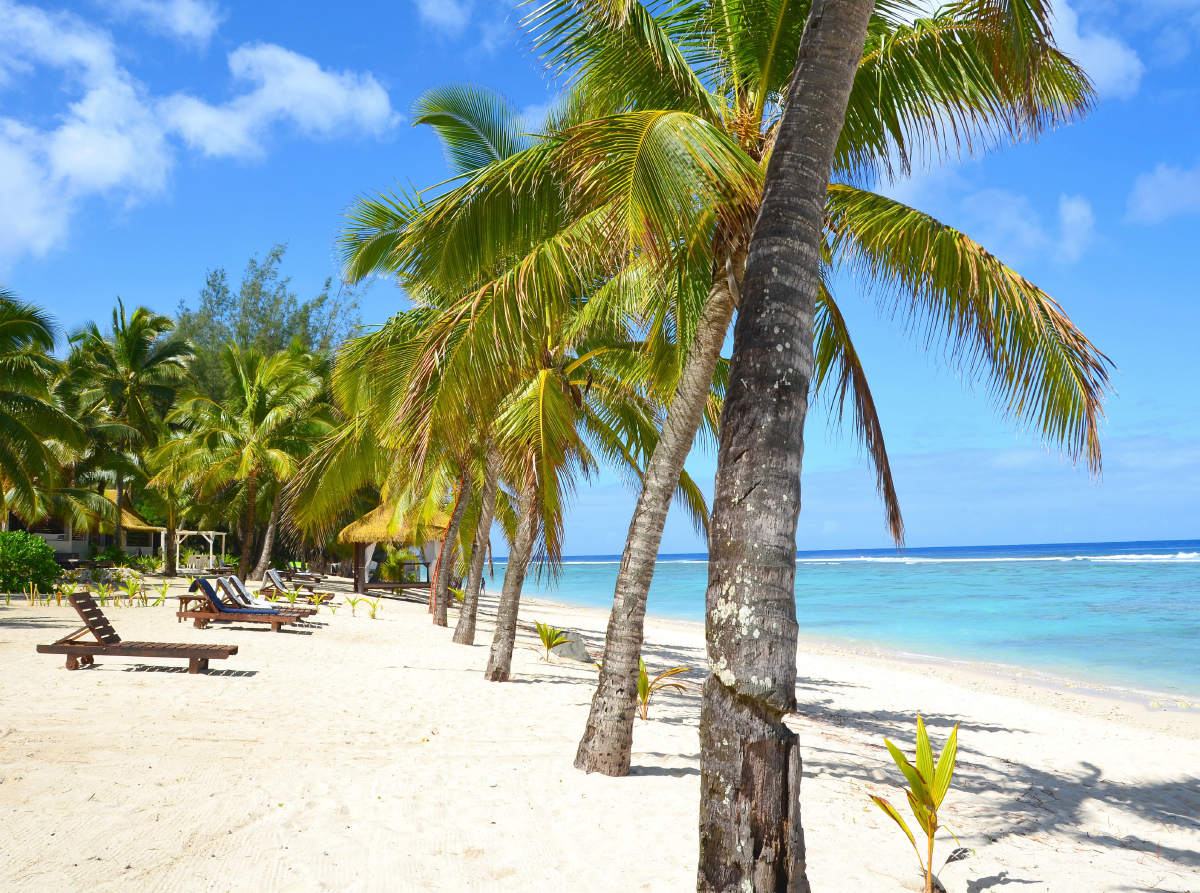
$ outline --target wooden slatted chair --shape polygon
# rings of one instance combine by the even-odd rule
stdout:
[[[238,652],[238,646],[141,642],[130,642],[122,640],[88,592],[69,594],[68,599],[85,624],[83,628],[49,645],[37,645],[37,653],[66,655],[66,668],[72,670],[93,664],[95,655],[149,658],[176,658],[189,660],[189,673],[194,674],[207,669],[210,659],[225,659]],[[82,638],[89,633],[96,638],[95,643]]]
[[[178,620],[193,619],[195,628],[204,628],[211,622],[253,622],[270,624],[272,631],[279,632],[282,626],[297,623],[301,618],[294,615],[284,614],[275,609],[243,608],[226,603],[206,578],[197,578],[189,588],[189,593],[200,593],[201,597],[198,607],[182,609],[177,612]]]
[[[217,578],[218,587],[232,602],[243,608],[253,608],[275,610],[282,614],[293,615],[302,619],[306,619],[319,613],[319,607],[303,606],[298,607],[288,605],[272,604],[255,598],[236,575]]]

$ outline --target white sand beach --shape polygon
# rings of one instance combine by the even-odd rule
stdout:
[[[482,676],[492,629],[485,618],[474,649],[455,645],[418,604],[386,600],[377,620],[345,607],[309,626],[275,634],[263,629],[179,625],[168,607],[106,609],[124,639],[238,644],[240,652],[205,675],[187,675],[179,662],[100,657],[93,667],[69,673],[60,658],[33,651],[79,625],[70,607],[31,607],[16,599],[0,612],[0,884],[5,891],[518,891],[694,891],[698,784],[698,690],[661,696],[635,730],[634,773],[624,780],[584,775],[571,767],[596,675],[586,665],[542,661],[527,630],[521,635],[511,684],[485,683]],[[866,797],[875,792],[904,808],[898,776],[882,744],[886,735],[911,751],[916,711],[924,714],[937,751],[954,723],[960,723],[959,769],[943,815],[972,855],[940,872],[949,891],[1200,891],[1200,707],[1113,698],[955,667],[896,660],[806,643],[801,648],[798,729],[804,749],[803,816],[814,892],[916,890],[915,856],[897,828]],[[704,665],[702,630],[695,624],[650,620],[645,655],[651,669]],[[527,601],[521,617],[579,629],[598,652],[606,618],[602,612]],[[939,850],[943,858],[955,846],[947,835]]]

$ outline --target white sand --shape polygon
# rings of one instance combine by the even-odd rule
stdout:
[[[544,663],[523,634],[509,685],[483,682],[486,647],[457,647],[419,605],[387,601],[378,620],[343,608],[310,630],[273,634],[263,629],[179,625],[168,607],[107,610],[125,639],[238,644],[241,652],[203,675],[138,668],[134,659],[99,658],[93,668],[68,673],[61,658],[33,652],[78,625],[70,608],[28,607],[16,600],[0,611],[0,884],[4,891],[586,891],[694,891],[698,781],[697,692],[664,696],[635,731],[634,774],[625,780],[583,775],[571,766],[596,676],[586,667]],[[885,735],[911,749],[916,709],[924,710],[938,750],[952,722],[961,722],[959,772],[943,813],[973,856],[941,872],[949,891],[1200,891],[1200,708],[1149,709],[1146,700],[1117,700],[959,669],[849,654],[824,645],[801,648],[800,715],[794,719],[804,746],[803,813],[813,891],[897,891],[915,887],[915,858],[902,834],[867,799],[868,791],[904,803],[882,741]],[[645,655],[652,669],[679,664],[703,666],[703,635],[695,624],[651,621]],[[606,619],[600,612],[527,602],[521,616],[578,628],[599,648]],[[491,623],[483,622],[478,641],[490,642]]]

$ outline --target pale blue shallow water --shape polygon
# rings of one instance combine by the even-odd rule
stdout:
[[[801,635],[925,655],[1019,666],[1110,685],[1195,696],[1200,694],[1200,541],[928,549],[911,549],[902,554],[879,550],[799,553],[796,583],[797,611]],[[707,569],[705,556],[660,556],[647,611],[661,617],[703,621]],[[531,576],[524,591],[531,596],[604,609],[610,609],[619,556],[567,557],[555,586],[540,584]],[[489,586],[500,589],[501,565]]]

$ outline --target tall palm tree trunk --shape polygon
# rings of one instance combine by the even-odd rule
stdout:
[[[537,511],[537,481],[531,478],[520,495],[520,516],[512,550],[509,556],[497,613],[495,633],[484,678],[490,681],[508,681],[511,673],[511,662],[522,586],[539,529],[539,517]]]
[[[256,520],[257,476],[252,471],[247,479],[246,504],[243,517],[243,535],[238,566],[238,578],[245,580],[250,563],[253,548]]]
[[[174,511],[168,508],[167,535],[163,551],[163,577],[176,577],[178,573],[178,559],[177,536],[178,522]]]
[[[435,603],[434,620],[435,625],[444,627],[448,626],[449,582],[455,566],[454,556],[457,548],[461,523],[470,499],[472,487],[472,475],[469,462],[463,461],[457,495],[440,553],[438,571],[434,594]]]
[[[468,575],[461,611],[453,638],[454,643],[469,645],[474,644],[479,595],[488,542],[494,517],[498,488],[499,454],[493,445],[488,452],[481,501],[480,514],[473,543]]]
[[[283,486],[279,485],[273,501],[268,525],[264,536],[261,553],[258,562],[250,576],[250,580],[257,581],[262,581],[266,571],[269,568],[280,508]]]
[[[647,600],[667,514],[705,409],[719,357],[735,307],[725,264],[721,264],[714,277],[706,304],[663,425],[662,434],[646,468],[637,505],[630,524],[615,589],[614,602],[607,629],[603,661],[586,728],[575,758],[575,768],[617,777],[629,774],[637,699],[637,686]]]
[[[801,760],[797,736],[783,724],[783,717],[795,709],[797,623],[794,590],[803,434],[813,362],[814,311],[819,288],[824,207],[832,163],[874,0],[813,0],[765,181],[763,198],[747,258],[728,389],[722,415],[714,505],[709,531],[709,581],[706,596],[706,639],[711,672],[704,686],[701,710],[700,849],[696,890],[808,893],[800,802]]]
[[[115,477],[115,484],[117,511],[114,530],[115,541],[118,548],[123,549],[124,545],[123,540],[123,511],[124,489],[124,481],[123,474],[116,472]]]

